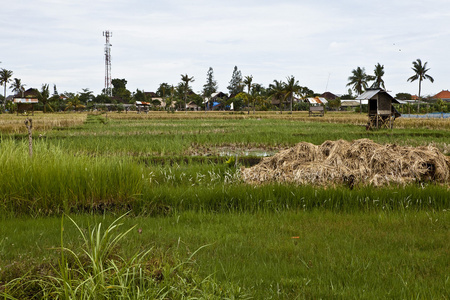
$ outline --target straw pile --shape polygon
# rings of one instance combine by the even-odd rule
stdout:
[[[394,144],[380,145],[368,139],[362,139],[351,142],[341,140],[324,142],[320,147],[310,143],[302,142],[291,148],[281,151],[274,156],[265,158],[257,165],[242,170],[242,177],[246,183],[259,184],[271,182],[284,182],[288,183],[321,185],[340,184],[347,184],[351,187],[356,184],[379,186],[392,183],[399,184],[405,184],[413,182],[432,182],[446,183],[450,182],[450,160],[436,148],[431,146],[425,147],[402,147]]]

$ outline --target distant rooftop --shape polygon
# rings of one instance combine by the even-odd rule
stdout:
[[[442,91],[435,95],[433,98],[440,99],[450,99],[450,91],[446,90],[442,90]]]

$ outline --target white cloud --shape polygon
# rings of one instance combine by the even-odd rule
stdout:
[[[335,1],[317,0],[313,2],[304,0],[259,1],[253,0],[210,1],[202,0],[195,1],[93,0],[68,1],[64,0],[27,0],[10,3],[2,8],[0,44],[2,68],[10,69],[28,85],[38,87],[43,83],[56,83],[59,90],[78,91],[87,87],[99,93],[104,85],[104,38],[101,31],[112,30],[112,78],[127,78],[129,89],[155,90],[160,82],[176,84],[180,81],[180,74],[188,74],[195,77],[194,90],[199,91],[204,83],[208,68],[212,66],[221,89],[225,91],[235,64],[246,75],[254,75],[254,80],[266,86],[274,80],[293,75],[304,85],[321,93],[326,87],[336,93],[346,92],[347,79],[353,69],[360,65],[370,73],[377,62],[384,64],[386,69],[386,85],[394,92],[416,92],[416,86],[405,81],[411,74],[411,64],[417,57],[429,62],[430,73],[437,81],[426,86],[424,93],[436,93],[449,88],[449,62],[446,54],[449,42],[450,4],[445,0],[404,0],[375,2],[351,0]]]

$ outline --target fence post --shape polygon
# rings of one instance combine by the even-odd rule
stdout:
[[[29,144],[29,156],[31,157],[33,156],[32,141],[32,119],[27,118],[24,122],[28,130]]]

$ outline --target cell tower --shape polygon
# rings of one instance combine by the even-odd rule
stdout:
[[[105,94],[109,96],[112,96],[112,86],[111,79],[112,81],[111,74],[111,46],[109,38],[112,37],[112,32],[108,31],[104,31],[102,35],[106,37],[105,50]]]

